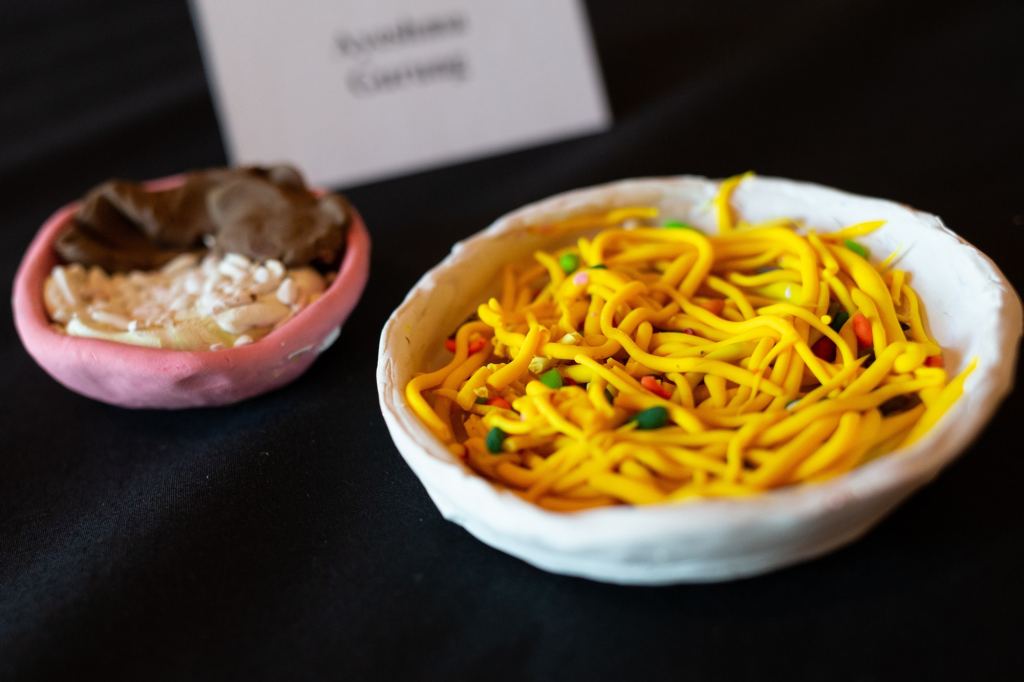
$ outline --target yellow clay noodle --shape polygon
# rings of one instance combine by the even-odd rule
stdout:
[[[862,221],[830,233],[814,231],[785,218],[758,223],[744,222],[732,199],[750,173],[724,180],[710,206],[718,230],[710,235],[651,206],[628,206],[535,226],[540,233],[561,236],[587,231],[574,245],[535,253],[528,262],[506,264],[499,270],[500,293],[484,303],[445,343],[453,357],[441,368],[416,375],[405,387],[408,405],[451,452],[479,474],[552,512],[573,512],[605,506],[671,503],[698,498],[744,496],[783,486],[816,484],[921,439],[955,403],[976,360],[957,376],[947,377],[941,347],[928,335],[922,302],[912,287],[910,273],[894,268],[893,256],[876,264],[856,239],[884,227],[884,221]]]

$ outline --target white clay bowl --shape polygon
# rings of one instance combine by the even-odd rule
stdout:
[[[65,387],[88,397],[122,407],[170,409],[230,404],[269,391],[293,381],[310,367],[316,357],[337,338],[340,328],[359,300],[369,274],[370,239],[360,216],[354,210],[345,248],[336,278],[318,299],[262,339],[242,347],[213,351],[190,351],[148,348],[106,340],[71,336],[53,329],[43,303],[43,284],[58,260],[52,245],[77,212],[77,202],[58,210],[41,228],[23,258],[16,276],[12,302],[16,327],[24,346],[42,368]],[[180,175],[146,183],[151,191],[172,187],[184,181]]]
[[[534,506],[473,472],[454,457],[415,416],[402,396],[405,385],[415,373],[443,365],[443,340],[483,301],[497,292],[501,265],[528,257],[535,249],[556,247],[574,240],[580,233],[559,240],[527,227],[579,214],[638,204],[659,206],[664,217],[684,220],[712,234],[715,227],[710,205],[719,182],[699,177],[628,180],[558,195],[507,214],[482,232],[454,246],[449,257],[421,278],[383,328],[378,355],[378,388],[383,415],[396,445],[445,518],[460,524],[482,541],[548,571],[615,583],[656,584],[726,580],[758,574],[820,555],[857,538],[961,453],[978,434],[1012,386],[1021,327],[1021,304],[1013,289],[990,259],[945,227],[938,218],[894,202],[858,196],[812,184],[758,176],[741,184],[732,201],[742,218],[751,222],[791,216],[825,232],[865,220],[885,219],[884,228],[860,240],[878,255],[901,249],[900,268],[908,270],[926,309],[931,331],[942,347],[951,377],[976,356],[980,364],[966,382],[964,395],[927,436],[911,447],[880,458],[826,483],[789,487],[746,498],[701,500],[651,506],[606,508],[572,513],[556,513]]]

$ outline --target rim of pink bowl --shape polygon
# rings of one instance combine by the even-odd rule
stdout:
[[[16,328],[25,348],[37,363],[58,382],[79,393],[51,370],[45,356],[62,352],[66,344],[72,343],[98,365],[112,363],[135,366],[139,373],[189,375],[201,370],[224,370],[240,365],[258,366],[280,355],[281,348],[309,346],[310,339],[324,339],[347,319],[361,296],[369,274],[370,239],[361,216],[353,207],[345,252],[335,278],[323,295],[281,326],[255,342],[241,347],[214,351],[204,350],[197,351],[149,348],[107,340],[70,336],[54,330],[45,310],[42,291],[46,278],[58,260],[51,246],[80,205],[81,201],[75,201],[59,209],[46,220],[33,239],[18,268],[12,294],[12,304]],[[182,174],[144,182],[147,190],[158,191],[184,182]],[[113,404],[124,404],[91,395],[89,397]],[[237,399],[241,400],[265,392],[261,390]],[[317,196],[327,193],[322,189],[312,189]],[[270,382],[265,390],[276,388],[278,384]]]

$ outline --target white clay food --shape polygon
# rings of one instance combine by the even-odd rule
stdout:
[[[278,259],[257,263],[242,255],[230,253],[223,256],[186,253],[177,257],[159,270],[109,274],[99,267],[86,268],[80,264],[60,265],[54,267],[44,286],[44,300],[47,311],[58,329],[72,336],[97,338],[147,347],[194,351],[217,350],[245,345],[261,338],[293,317],[322,294],[327,284],[324,277],[311,267],[287,269]]]

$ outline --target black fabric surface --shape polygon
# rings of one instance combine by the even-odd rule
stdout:
[[[559,191],[622,177],[689,172],[719,177],[749,169],[899,200],[936,213],[995,259],[1018,288],[1024,284],[1024,136],[1023,4],[1014,2],[904,3],[879,0],[807,3],[607,2],[588,6],[617,124],[601,134],[349,190],[376,240],[370,287],[333,348],[301,379],[283,390],[228,408],[164,413],[116,409],[78,396],[55,383],[24,353],[8,314],[0,322],[0,678],[261,679],[614,679],[775,680],[1018,679],[1023,665],[1024,548],[1020,527],[1020,392],[1010,397],[984,434],[962,458],[859,542],[819,560],[754,579],[719,585],[629,589],[551,575],[487,547],[441,517],[391,443],[376,404],[374,368],[379,329],[410,286],[457,241],[519,205]],[[5,297],[28,241],[48,214],[106,177],[146,178],[224,163],[221,141],[185,2],[5,2],[0,9],[0,274]]]

